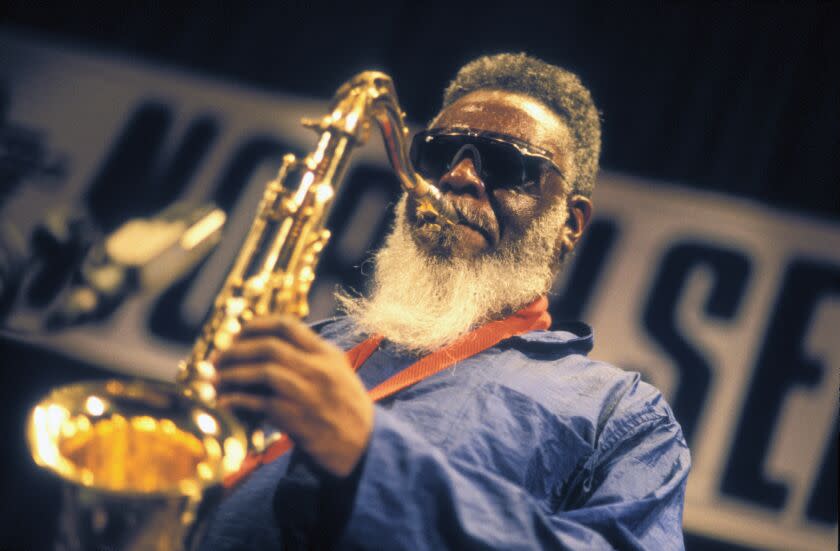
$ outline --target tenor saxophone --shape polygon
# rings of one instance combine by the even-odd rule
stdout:
[[[279,312],[302,317],[308,315],[308,296],[320,254],[331,235],[324,225],[348,166],[352,151],[367,141],[374,123],[379,127],[389,160],[402,186],[417,201],[419,218],[432,229],[451,224],[458,218],[438,190],[415,172],[408,158],[408,130],[390,76],[370,71],[358,74],[339,88],[324,118],[302,121],[320,135],[315,149],[302,160],[286,154],[276,178],[268,183],[251,227],[187,359],[181,363],[175,383],[157,383],[141,380],[116,380],[75,384],[55,389],[31,411],[26,432],[33,460],[61,478],[64,500],[59,520],[58,547],[65,549],[189,549],[196,541],[204,514],[219,497],[222,480],[239,469],[249,449],[259,449],[267,444],[262,434],[216,405],[214,354],[227,348],[250,318]]]

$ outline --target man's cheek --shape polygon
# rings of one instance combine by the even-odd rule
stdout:
[[[534,217],[533,211],[521,205],[515,205],[508,201],[500,202],[496,212],[496,216],[498,221],[500,234],[500,242],[508,242],[517,239],[523,235],[529,223]]]
[[[516,208],[516,216],[520,219],[522,227],[528,227],[532,224],[534,220],[547,213],[553,203],[550,199],[540,196],[536,196],[523,194],[519,199]]]

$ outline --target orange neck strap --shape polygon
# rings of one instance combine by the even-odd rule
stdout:
[[[368,391],[369,395],[373,401],[379,401],[421,381],[461,361],[481,352],[510,337],[536,330],[548,329],[552,321],[547,309],[548,303],[546,297],[540,297],[534,302],[504,319],[487,323],[479,327],[446,346],[422,358]],[[261,453],[247,456],[240,470],[226,478],[222,484],[229,490],[243,480],[260,465],[270,462],[287,452],[292,446],[292,441],[285,435]],[[347,356],[354,370],[358,370],[380,345],[384,338],[379,335],[374,335],[363,341],[347,352]]]

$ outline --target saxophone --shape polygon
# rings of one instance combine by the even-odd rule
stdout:
[[[126,379],[81,383],[55,389],[31,411],[26,432],[34,462],[60,477],[64,499],[59,522],[59,549],[156,549],[166,551],[192,548],[199,538],[203,518],[221,496],[221,480],[239,470],[248,450],[259,450],[268,444],[260,431],[251,429],[229,412],[216,407],[214,355],[229,346],[249,319],[275,312],[303,316],[308,314],[307,297],[320,255],[331,234],[324,226],[354,149],[368,141],[373,121],[379,126],[389,160],[403,188],[417,200],[419,219],[431,230],[453,224],[458,217],[436,188],[414,172],[408,157],[408,131],[390,76],[367,70],[340,86],[326,116],[302,122],[320,134],[315,150],[302,159],[286,154],[276,178],[268,183],[246,239],[215,301],[188,358],[181,362],[175,384]]]

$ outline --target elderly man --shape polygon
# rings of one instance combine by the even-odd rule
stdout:
[[[295,448],[244,475],[212,518],[202,545],[208,549],[290,547],[400,549],[568,549],[682,549],[682,506],[690,459],[680,428],[659,392],[632,374],[585,357],[592,346],[592,331],[582,323],[560,323],[550,332],[545,296],[564,259],[574,248],[588,223],[600,144],[599,117],[590,95],[573,74],[526,56],[505,54],[478,59],[462,68],[445,93],[443,109],[412,143],[414,168],[435,182],[460,215],[462,222],[448,229],[426,224],[408,198],[397,204],[394,228],[378,255],[368,296],[340,295],[346,316],[309,327],[291,318],[256,319],[220,360],[220,402],[236,409],[258,412],[293,437]]]

